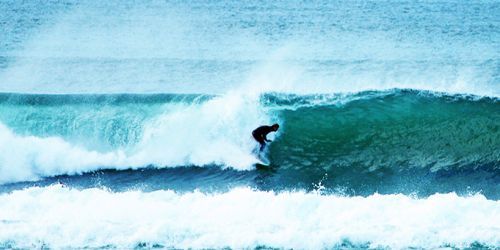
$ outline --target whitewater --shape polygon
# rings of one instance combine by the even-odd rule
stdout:
[[[317,193],[287,192],[279,194],[238,188],[222,194],[207,194],[196,192],[180,195],[172,191],[160,191],[145,193],[134,191],[115,193],[100,189],[74,190],[55,185],[44,188],[32,188],[0,196],[3,211],[8,211],[9,220],[2,221],[1,240],[17,247],[40,247],[49,246],[58,248],[79,247],[83,245],[93,248],[105,247],[109,245],[131,248],[137,247],[218,248],[224,247],[239,248],[266,246],[315,249],[338,247],[363,247],[374,248],[381,247],[404,248],[417,246],[427,248],[445,246],[464,247],[477,245],[494,246],[499,244],[497,230],[499,202],[487,200],[481,195],[462,197],[452,194],[436,194],[423,201],[402,195],[373,195],[366,197],[323,196]],[[38,228],[30,232],[29,228]]]
[[[147,1],[4,1],[0,2],[0,218],[0,248],[74,248],[309,249],[500,248],[500,60],[499,5],[497,1],[462,2],[458,1],[319,1],[311,2]],[[250,133],[256,126],[280,123],[261,157],[256,155],[257,145]],[[271,164],[267,169],[255,168],[262,157]]]

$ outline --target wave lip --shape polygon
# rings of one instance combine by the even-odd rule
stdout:
[[[374,195],[367,197],[345,197],[333,195],[321,195],[317,193],[291,192],[280,193],[257,191],[246,188],[234,189],[226,193],[208,194],[197,192],[181,194],[168,190],[145,193],[134,191],[115,193],[100,189],[77,190],[56,185],[43,188],[30,188],[0,195],[0,244],[4,246],[19,247],[45,246],[59,248],[72,248],[113,246],[114,247],[159,246],[179,248],[251,248],[262,246],[286,248],[314,249],[339,247],[348,243],[354,246],[374,248],[380,247],[405,248],[467,247],[476,244],[492,247],[500,245],[500,230],[498,226],[500,206],[500,201],[487,200],[481,195],[462,197],[452,194],[436,194],[424,199],[417,199],[402,195]]]

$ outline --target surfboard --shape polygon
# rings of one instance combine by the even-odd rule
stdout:
[[[262,170],[270,169],[270,165],[268,165],[261,163],[256,163],[253,165],[257,168],[255,169]]]
[[[254,149],[256,150],[253,152],[257,158],[256,161],[256,163],[254,163],[255,168],[258,170],[267,170],[271,168],[271,165],[264,152],[258,151],[258,149]]]

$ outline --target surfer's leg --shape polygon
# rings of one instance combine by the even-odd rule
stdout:
[[[263,150],[266,144],[262,142],[260,142],[260,151],[264,151]]]
[[[263,138],[261,137],[263,136],[260,136],[254,133],[252,133],[252,135],[256,141],[260,144],[260,150],[258,151],[262,151],[264,148],[266,143],[265,142]]]

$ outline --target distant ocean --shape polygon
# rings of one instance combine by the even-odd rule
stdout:
[[[304,1],[28,1],[4,0],[0,2],[0,248],[99,248],[289,249],[386,248],[500,248],[500,1]],[[268,136],[272,141],[261,155],[271,164],[268,168],[257,169],[256,143],[250,134],[257,126],[280,123],[279,131]]]

